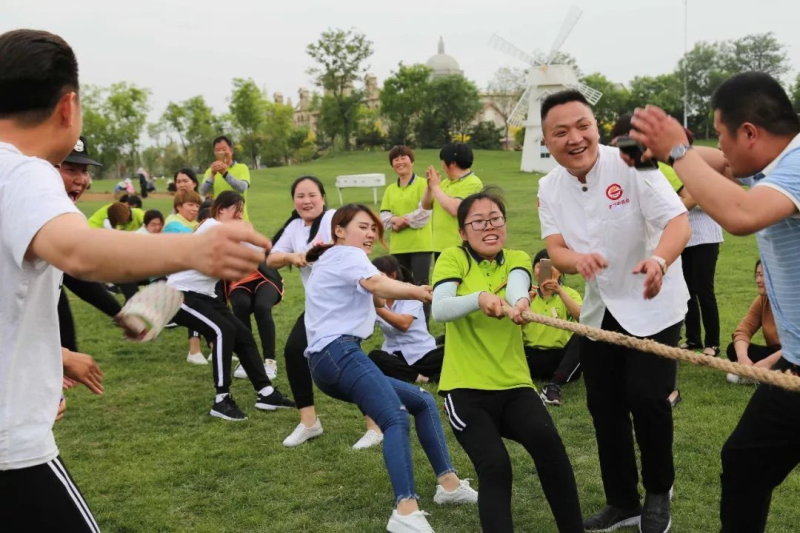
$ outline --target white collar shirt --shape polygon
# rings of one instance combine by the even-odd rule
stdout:
[[[417,300],[396,300],[387,308],[392,312],[403,315],[409,315],[415,318],[406,332],[396,328],[380,317],[377,317],[377,321],[384,335],[383,351],[393,354],[400,352],[406,363],[412,365],[421,359],[436,347],[435,340],[429,332],[427,326],[422,303]]]
[[[306,225],[304,221],[300,218],[294,220],[287,225],[280,237],[273,246],[272,251],[283,253],[288,253],[305,252],[316,245],[331,243],[333,241],[331,231],[331,221],[336,210],[331,209],[325,212],[320,224],[317,234],[309,241],[311,225]],[[307,284],[313,266],[300,267],[301,280],[304,286]]]
[[[214,277],[211,277],[197,270],[191,269],[190,270],[180,271],[172,274],[167,277],[167,284],[176,289],[182,291],[193,292],[216,298],[216,293],[215,289],[219,279]],[[206,218],[194,232],[199,234],[207,231],[222,223],[213,218]]]
[[[600,145],[597,161],[586,177],[586,183],[582,184],[561,165],[539,180],[539,214],[543,238],[560,233],[569,249],[582,254],[597,252],[607,259],[608,267],[586,283],[586,293],[580,318],[581,323],[600,328],[606,308],[624,329],[636,336],[652,335],[682,320],[686,314],[689,295],[683,278],[680,257],[673,263],[664,277],[661,290],[655,298],[646,301],[643,296],[644,275],[631,273],[636,264],[652,255],[668,222],[687,211],[661,171],[641,171],[628,166],[619,157],[618,149]]]

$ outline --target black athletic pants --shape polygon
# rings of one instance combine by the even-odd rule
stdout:
[[[256,392],[272,384],[267,376],[256,344],[251,332],[231,311],[220,299],[189,291],[184,291],[184,301],[173,319],[175,323],[199,332],[209,343],[213,343],[212,358],[213,378],[217,394],[229,393],[231,381],[231,364],[233,352],[237,354]]]
[[[81,280],[64,273],[62,287],[58,303],[58,312],[61,340],[61,346],[74,351],[78,351],[75,330],[75,325],[68,298],[64,290],[64,286],[80,298],[111,317],[115,316],[121,309],[119,302],[106,288],[102,283]]]
[[[284,353],[286,364],[286,371],[293,397],[298,409],[314,405],[313,384],[307,360],[303,353],[308,345],[304,320],[304,313],[301,313],[294,325],[286,341]]]
[[[542,349],[525,346],[525,352],[532,379],[537,380],[546,380],[561,385],[578,379],[581,374],[581,368],[579,354],[579,345],[578,336],[574,335],[563,348]]]
[[[414,285],[429,285],[432,252],[415,252],[411,253],[392,254],[404,268],[408,269],[412,273]],[[430,319],[430,303],[424,303],[423,308],[426,319],[426,324]]]
[[[683,272],[690,296],[685,322],[686,338],[687,344],[699,347],[720,347],[720,331],[718,307],[715,295],[714,277],[719,250],[719,243],[708,243],[685,248],[681,255]],[[701,342],[701,315],[704,332],[704,342]]]
[[[448,392],[445,398],[445,411],[454,434],[474,465],[479,479],[479,513],[483,532],[500,533],[513,531],[511,507],[512,473],[511,461],[502,439],[506,438],[520,443],[533,459],[540,482],[560,532],[584,532],[582,518],[573,471],[568,457],[555,425],[535,390],[527,387],[500,391],[457,389]]]
[[[438,382],[441,372],[444,355],[444,351],[443,347],[436,347],[425,355],[419,360],[410,366],[403,357],[402,352],[389,353],[382,350],[373,350],[368,355],[371,360],[380,368],[384,375],[414,384],[419,374],[427,377],[434,382]]]
[[[764,532],[773,489],[779,485],[800,461],[800,394],[762,383],[755,391],[738,424],[722,448],[721,500],[720,515],[723,533],[743,533]],[[781,358],[773,369],[780,371],[789,370],[800,376],[800,368]]]
[[[748,357],[753,363],[760,361],[773,354],[780,349],[780,346],[774,347],[776,346],[771,347],[754,344],[750,344],[748,347]],[[729,360],[737,362],[739,360],[734,347],[734,343],[730,343],[727,348],[726,353]]]
[[[96,533],[100,530],[86,502],[60,458],[56,457],[53,461],[31,467],[12,470],[0,470],[0,530],[10,532],[45,532]]]
[[[636,458],[634,447],[634,431],[641,454],[643,486],[647,492],[657,494],[669,492],[674,480],[674,467],[672,451],[673,435],[672,409],[667,398],[674,388],[676,376],[676,362],[656,355],[581,337],[580,356],[587,393],[587,404],[594,423],[602,478],[608,505],[626,509],[637,508],[640,504]],[[647,338],[675,347],[680,339],[681,323],[679,322]],[[628,334],[607,310],[602,321],[602,329]]]
[[[228,297],[234,314],[248,329],[252,330],[250,314],[252,314],[256,322],[262,346],[262,354],[265,359],[275,359],[275,345],[276,329],[272,314],[273,306],[280,301],[281,295],[271,283],[263,282],[255,288],[255,293],[251,293],[246,287],[233,288]]]

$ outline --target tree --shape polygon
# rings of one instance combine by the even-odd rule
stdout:
[[[504,130],[495,126],[493,122],[489,121],[483,121],[473,126],[470,131],[468,144],[477,149],[497,150],[501,149]]]
[[[380,112],[376,109],[369,109],[363,105],[359,107],[358,113],[357,124],[355,132],[355,144],[358,149],[370,149],[378,147],[385,147],[387,140],[380,118]]]
[[[396,72],[386,79],[380,95],[381,113],[388,123],[388,139],[391,144],[413,145],[413,133],[414,133],[428,104],[431,68],[421,64],[406,66],[400,63]]]
[[[290,136],[295,128],[293,122],[293,107],[275,102],[267,102],[265,119],[263,128],[265,139],[265,145],[262,151],[262,158],[267,165],[279,166],[289,163],[293,151],[289,143]]]
[[[681,121],[683,117],[683,83],[676,73],[669,73],[656,76],[637,76],[630,83],[630,98],[629,103],[631,110],[636,107],[643,107],[648,104],[656,105]]]
[[[724,60],[719,43],[698,42],[679,62],[676,72],[677,77],[686,83],[686,94],[690,126],[696,132],[703,131],[706,138],[710,135],[712,119],[712,113],[710,109],[710,100],[714,91],[729,75],[724,65]]]
[[[450,75],[437,78],[431,81],[429,103],[418,126],[417,139],[420,144],[425,147],[438,147],[449,142],[455,136],[468,134],[469,125],[475,115],[481,108],[481,104],[478,90],[474,83],[458,75]]]
[[[796,112],[800,113],[800,74],[798,74],[795,79],[794,84],[790,91],[790,98],[793,104],[794,108]]]
[[[321,122],[326,122],[332,138],[340,136],[345,150],[350,149],[350,138],[355,125],[357,109],[362,100],[362,92],[356,89],[355,82],[363,78],[367,68],[365,62],[373,53],[372,43],[364,35],[353,30],[329,29],[322,33],[318,41],[307,46],[306,52],[317,64],[306,71],[315,78],[315,83],[326,91],[323,100]]]
[[[494,75],[488,86],[488,91],[491,95],[492,101],[506,122],[503,138],[509,140],[509,128],[508,119],[518,102],[527,85],[528,71],[520,68],[501,67]]]
[[[161,121],[167,128],[178,134],[178,140],[183,149],[185,159],[200,167],[199,162],[207,159],[211,149],[211,140],[223,130],[219,117],[215,116],[212,109],[207,105],[203,97],[199,95],[178,103],[170,102],[161,117]]]
[[[721,47],[721,65],[724,70],[732,74],[740,72],[751,71],[764,72],[779,80],[789,69],[789,61],[784,44],[779,43],[772,32],[762,34],[752,34],[724,43]]]
[[[599,101],[593,106],[593,110],[598,123],[598,128],[603,136],[607,136],[620,114],[627,112],[632,111],[629,102],[629,94],[627,89],[623,85],[613,82],[600,73],[594,73],[584,77],[581,82],[603,93]]]
[[[266,136],[264,132],[268,103],[262,92],[252,79],[234,78],[233,83],[233,90],[230,98],[229,109],[232,117],[239,141],[246,157],[252,165],[259,168],[261,154],[266,144]]]

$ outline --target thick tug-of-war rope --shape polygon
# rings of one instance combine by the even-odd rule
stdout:
[[[700,354],[676,347],[668,346],[649,339],[643,339],[630,336],[617,332],[613,332],[528,311],[524,311],[521,316],[528,322],[534,322],[570,331],[592,339],[619,345],[642,351],[653,353],[660,356],[712,368],[793,391],[800,392],[800,377],[788,372],[779,372],[750,365],[744,365],[724,359]],[[506,306],[506,313],[511,309]]]

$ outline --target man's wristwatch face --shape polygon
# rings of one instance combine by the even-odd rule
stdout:
[[[668,164],[671,166],[678,160],[685,156],[688,151],[692,146],[689,145],[678,145],[673,147],[669,154],[668,160]]]

